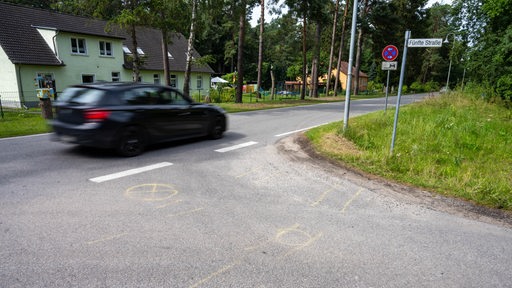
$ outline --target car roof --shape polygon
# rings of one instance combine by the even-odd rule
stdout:
[[[88,88],[106,90],[126,90],[131,88],[144,87],[163,87],[167,88],[172,89],[171,87],[159,85],[160,84],[155,84],[135,82],[96,82],[94,83],[82,84],[70,86],[72,87],[83,88]]]

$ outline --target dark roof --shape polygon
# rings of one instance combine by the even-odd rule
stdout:
[[[149,70],[163,70],[163,58],[161,45],[162,39],[161,31],[155,29],[143,27],[138,27],[136,31],[137,42],[137,46],[141,48],[145,55],[143,57],[143,68]],[[177,33],[173,33],[170,38],[170,41],[168,49],[172,56],[169,60],[170,71],[185,71],[186,65],[186,54],[188,43],[186,38],[181,34]],[[207,65],[192,65],[192,71],[210,73],[215,72]],[[134,49],[130,35],[126,34],[126,40],[122,42],[134,53]],[[133,64],[129,61],[125,61],[125,67],[131,69]],[[201,57],[194,49],[191,54],[196,58]]]
[[[113,28],[106,32],[107,21],[105,21],[58,13],[40,9],[26,7],[18,5],[0,2],[0,44],[10,60],[13,64],[58,65],[62,64],[37,30],[37,26],[66,32],[112,38],[123,39],[123,43],[133,51],[131,43],[131,37],[123,30]],[[149,70],[163,70],[161,43],[161,34],[159,30],[148,28],[138,27],[137,32],[138,45],[145,53],[145,61],[142,68]],[[187,46],[187,41],[181,34],[177,34],[172,37],[172,42],[169,46],[169,51],[174,57],[170,62],[171,71],[184,71],[186,62],[185,54]],[[214,72],[208,65],[193,67],[192,71],[212,73]],[[131,67],[130,63],[125,63],[127,68]],[[194,51],[195,57],[200,56]]]

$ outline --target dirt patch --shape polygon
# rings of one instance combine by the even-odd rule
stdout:
[[[447,197],[416,187],[387,180],[380,177],[363,172],[353,168],[340,161],[329,159],[317,153],[312,146],[310,141],[302,132],[289,137],[281,139],[277,144],[278,150],[285,156],[293,161],[306,161],[315,166],[337,176],[348,180],[360,186],[377,193],[384,194],[404,202],[416,204],[435,210],[461,216],[483,222],[506,227],[512,228],[512,213],[502,210],[483,207],[467,201],[459,199]],[[329,142],[327,146],[339,152],[352,153],[357,151],[357,148],[347,143],[340,145],[340,142],[349,142],[334,134],[326,137],[325,141]],[[346,146],[343,149],[339,146]]]
[[[344,155],[360,155],[361,153],[356,146],[356,145],[342,137],[341,137],[335,133],[328,133],[323,136],[322,140],[323,146],[326,152]]]

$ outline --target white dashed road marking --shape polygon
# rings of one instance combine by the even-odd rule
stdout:
[[[249,142],[248,142],[232,146],[220,149],[215,150],[216,152],[223,153],[234,150],[238,149],[243,148],[257,144],[259,143],[257,142],[251,141]]]
[[[172,163],[166,162],[162,162],[160,163],[159,163],[143,167],[128,170],[103,176],[93,178],[89,179],[91,181],[96,183],[100,183],[128,176],[161,168],[173,165]]]
[[[293,134],[295,133],[304,131],[314,128],[324,125],[328,124],[326,123],[322,124],[321,124],[313,126],[306,128],[301,129],[288,132],[283,133],[281,134],[275,135],[275,137],[279,137],[288,135]]]

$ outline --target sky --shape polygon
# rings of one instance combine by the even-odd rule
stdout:
[[[258,4],[252,11],[251,17],[252,17],[250,22],[252,27],[254,27],[257,25],[260,13],[260,7]],[[451,4],[453,0],[429,0],[427,6],[428,7],[432,6],[433,4],[437,2],[441,4]],[[278,16],[275,15],[270,15],[268,11],[268,7],[265,11],[265,23],[269,23],[271,19],[272,19]],[[284,1],[285,0],[281,0],[278,2],[283,3]]]

